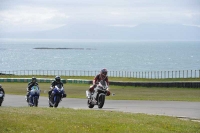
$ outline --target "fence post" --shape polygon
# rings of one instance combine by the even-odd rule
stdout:
[[[162,78],[162,70],[161,72],[161,80]]]
[[[192,69],[191,71],[191,79],[192,77]]]

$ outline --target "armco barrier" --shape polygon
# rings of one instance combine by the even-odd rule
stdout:
[[[0,83],[3,82],[26,82],[26,83],[31,81],[31,78],[0,78]],[[37,82],[40,83],[51,83],[54,79],[39,78],[37,78]],[[68,82],[64,79],[62,79],[60,80],[64,83]]]
[[[114,81],[109,81],[110,85],[124,86],[128,86],[143,87],[172,87],[189,88],[200,88],[200,81],[182,81],[166,82],[130,82]],[[92,84],[92,80],[88,80],[74,79],[67,79],[67,83],[77,83]]]
[[[67,79],[67,83],[73,83],[86,84],[92,84],[92,80],[88,80],[76,79]]]
[[[166,82],[115,82],[111,81],[110,84],[111,85],[127,86],[143,87],[172,87],[187,88],[200,88],[200,81],[182,81]]]

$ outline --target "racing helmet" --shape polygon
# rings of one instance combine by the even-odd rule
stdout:
[[[60,82],[60,76],[56,76],[55,79],[56,82]]]
[[[32,77],[32,82],[35,83],[37,82],[37,79],[34,77]]]
[[[103,78],[105,78],[107,75],[107,71],[108,73],[107,69],[103,68],[105,69],[102,69],[100,73]]]

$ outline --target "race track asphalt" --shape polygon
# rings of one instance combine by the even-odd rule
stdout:
[[[174,101],[150,101],[130,100],[106,100],[104,106],[101,110],[118,111],[136,113],[141,113],[153,115],[163,115],[177,117],[181,118],[194,119],[200,120],[200,102],[194,102]],[[64,98],[59,105],[59,107],[79,109],[89,109],[87,106],[87,99],[68,98]],[[25,96],[17,95],[9,95],[7,94],[3,102],[2,106],[5,107],[21,107],[28,106],[27,102],[25,100]],[[48,107],[48,98],[46,97],[40,97],[38,107]],[[99,110],[97,106],[94,106],[93,110]]]

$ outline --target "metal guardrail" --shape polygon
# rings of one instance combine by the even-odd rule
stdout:
[[[23,82],[27,83],[31,81],[31,78],[0,78],[0,82]],[[53,79],[41,78],[37,78],[37,82],[42,83],[50,83],[55,80]],[[60,80],[64,83],[68,82],[66,81],[68,80],[62,79]]]
[[[122,77],[135,78],[139,78],[156,79],[175,78],[200,78],[200,70],[179,70],[175,71],[142,71],[138,72],[130,71],[109,71],[108,74],[109,77]],[[0,75],[32,75],[49,76],[53,76],[57,75],[62,76],[94,76],[98,74],[100,72],[98,71],[94,71],[76,70],[17,70],[13,71],[0,71]]]

